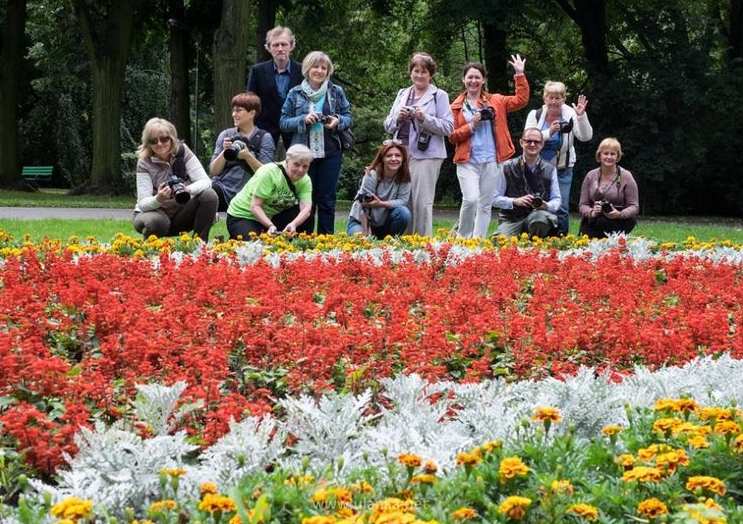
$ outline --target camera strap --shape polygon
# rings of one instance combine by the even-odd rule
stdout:
[[[281,164],[277,163],[276,165],[278,166],[282,173],[291,191],[296,199],[299,200],[295,185],[292,182],[283,166]]]
[[[178,151],[175,156],[174,162],[171,167],[173,175],[185,181],[187,176],[186,165],[184,160],[185,150],[183,141],[180,141]]]

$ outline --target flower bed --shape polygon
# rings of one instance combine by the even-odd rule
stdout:
[[[582,364],[621,373],[637,366],[679,365],[700,355],[743,354],[740,282],[743,275],[736,246],[697,246],[701,251],[672,254],[646,242],[583,243],[583,239],[554,241],[573,243],[570,251],[527,248],[519,242],[496,249],[490,241],[457,245],[412,237],[384,249],[375,243],[362,252],[345,253],[341,243],[366,243],[360,239],[303,238],[282,249],[283,238],[248,244],[223,243],[207,249],[187,237],[144,244],[123,236],[107,247],[91,241],[6,247],[0,294],[0,313],[7,327],[0,331],[0,420],[4,442],[23,453],[26,462],[40,472],[52,473],[62,462],[62,452],[74,453],[73,435],[94,417],[109,421],[134,418],[128,402],[136,383],[185,381],[188,385],[182,400],[189,408],[179,424],[197,445],[209,445],[226,433],[231,419],[271,412],[277,399],[290,392],[359,391],[399,372],[418,373],[428,379],[474,382],[499,375],[510,380],[572,375]],[[300,245],[309,249],[304,255],[291,252]]]

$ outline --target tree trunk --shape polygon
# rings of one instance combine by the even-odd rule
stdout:
[[[8,0],[6,11],[7,17],[0,44],[0,185],[7,187],[13,186],[21,182],[20,170],[20,160],[18,148],[18,128],[17,119],[20,84],[19,73],[21,69],[21,60],[24,53],[24,33],[26,17],[26,0]]]
[[[278,5],[278,0],[258,0],[258,17],[256,35],[256,62],[267,61],[271,56],[265,46],[265,37],[267,32],[275,26],[276,22],[276,13]]]
[[[482,23],[483,29],[485,62],[488,74],[487,82],[488,92],[494,92],[507,93],[509,89],[509,79],[513,72],[508,70],[509,67],[508,62],[509,56],[506,47],[507,32],[501,29],[491,22]]]
[[[605,0],[574,0],[574,6],[566,0],[554,0],[560,7],[578,26],[581,32],[584,53],[588,64],[588,74],[594,76],[610,76],[606,38]]]
[[[188,51],[190,38],[189,29],[185,24],[185,9],[183,0],[169,0],[170,32],[171,89],[171,119],[177,130],[180,138],[193,145],[191,133],[189,68],[189,55]]]
[[[223,129],[232,125],[230,101],[234,95],[245,90],[246,82],[247,64],[245,55],[249,37],[249,26],[250,2],[246,0],[224,0],[220,25],[215,33],[214,42],[214,63],[213,67],[214,85],[214,124],[215,136]]]
[[[731,62],[743,59],[743,0],[730,0],[730,17],[729,48],[728,57]]]
[[[95,193],[113,193],[122,192],[125,188],[121,171],[121,156],[120,133],[124,77],[131,39],[134,14],[133,0],[110,0],[106,2],[99,0],[94,8],[85,0],[72,0],[73,5],[86,41],[91,61],[92,93],[92,151],[91,184],[89,191]]]

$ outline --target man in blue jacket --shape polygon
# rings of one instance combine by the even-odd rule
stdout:
[[[287,27],[277,26],[267,32],[265,46],[271,55],[273,59],[253,65],[250,70],[247,90],[255,93],[260,97],[262,109],[255,121],[256,126],[269,132],[277,146],[280,132],[279,123],[281,110],[288,92],[293,87],[301,83],[302,79],[301,64],[289,57],[295,46],[295,39],[291,30]],[[285,149],[289,147],[291,135],[282,133],[282,138]]]

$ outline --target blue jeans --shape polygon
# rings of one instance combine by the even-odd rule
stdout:
[[[566,235],[569,230],[569,206],[570,192],[573,174],[573,168],[571,167],[557,170],[558,177],[558,181],[561,197],[561,204],[557,213],[558,223],[558,235]]]
[[[309,167],[308,174],[312,182],[312,197],[313,205],[309,220],[310,225],[314,225],[316,209],[318,214],[317,234],[334,234],[336,195],[337,187],[342,161],[342,153],[324,158],[317,158],[312,161]]]
[[[383,225],[378,227],[372,227],[372,234],[378,239],[382,239],[389,235],[393,236],[403,234],[411,219],[411,212],[406,206],[400,206],[393,209],[388,215]],[[349,236],[357,233],[363,233],[363,229],[361,223],[353,217],[348,218],[347,233]]]

